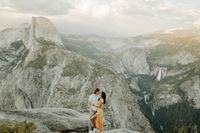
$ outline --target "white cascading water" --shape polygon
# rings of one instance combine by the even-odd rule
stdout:
[[[160,81],[162,77],[162,69],[160,67],[156,80],[159,81]]]

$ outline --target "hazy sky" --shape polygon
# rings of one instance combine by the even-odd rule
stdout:
[[[12,27],[20,24],[26,22],[30,23],[31,17],[34,16],[43,16],[47,17],[52,20],[59,32],[67,34],[87,34],[94,33],[106,36],[133,36],[144,33],[148,32],[152,32],[157,30],[173,28],[178,27],[186,27],[195,25],[200,25],[200,0],[0,0],[0,30],[8,27]]]

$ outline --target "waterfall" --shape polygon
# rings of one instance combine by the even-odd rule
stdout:
[[[156,80],[159,81],[165,77],[167,76],[167,68],[166,68],[162,67],[164,68],[159,68],[159,70],[157,75]]]
[[[152,110],[152,114],[155,118],[155,112],[156,111]]]
[[[161,125],[160,124],[160,129],[163,130],[163,126]]]
[[[149,103],[147,101],[148,95],[146,95],[144,96],[145,104]]]
[[[162,69],[160,67],[156,80],[159,81],[160,81],[162,77]]]

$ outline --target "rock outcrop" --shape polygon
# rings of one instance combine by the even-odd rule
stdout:
[[[116,59],[113,64],[114,69],[119,73],[121,73],[127,76],[132,75],[148,74],[150,73],[150,69],[148,63],[147,65],[146,55],[145,51],[141,49],[136,48],[132,48],[124,51],[117,56]]]
[[[80,113],[74,110],[61,108],[40,108],[36,109],[23,110],[5,111],[1,111],[0,114],[0,124],[5,125],[9,123],[15,123],[19,125],[23,122],[32,123],[32,124],[34,128],[34,133],[44,133],[63,132],[79,132],[86,133],[88,129],[88,116]],[[9,126],[6,127],[9,128]]]
[[[140,133],[140,132],[128,130],[129,129],[114,129],[116,130],[105,131],[108,133]]]
[[[63,46],[63,44],[59,35],[55,27],[51,22],[50,20],[49,22],[49,19],[42,17],[33,17],[32,19],[31,26],[31,30],[30,34],[33,34],[29,36],[32,37],[36,40],[39,41],[45,41],[53,43],[56,45],[61,46]]]
[[[0,131],[11,131],[19,133],[24,133],[28,131],[30,133],[87,133],[88,131],[88,121],[89,115],[83,114],[82,114],[74,110],[61,108],[38,108],[36,109],[17,110],[9,111],[1,111],[0,114]],[[110,133],[141,133],[139,132],[130,130],[123,128],[121,129],[108,130],[105,132]]]

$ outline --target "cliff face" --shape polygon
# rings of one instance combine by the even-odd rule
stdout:
[[[127,76],[128,78],[130,75],[141,74],[148,74],[150,73],[150,69],[148,63],[147,65],[146,55],[145,51],[143,49],[135,48],[137,49],[132,48],[134,49],[130,48],[132,49],[128,49],[120,53],[116,58],[113,64],[114,69],[119,73],[121,73]]]
[[[105,106],[105,112],[110,114],[105,118],[108,122],[108,126],[118,128],[127,128],[139,131],[146,132],[151,128],[149,123],[140,110],[125,81],[113,70],[95,61],[78,54],[65,49],[61,40],[52,23],[46,18],[38,17],[40,18],[33,18],[31,25],[24,26],[17,31],[15,29],[5,30],[0,33],[1,38],[0,42],[2,42],[0,52],[0,108],[3,110],[10,110],[29,109],[46,107],[68,108],[83,112],[87,112],[87,101],[89,96],[92,92],[94,87],[98,87],[102,90],[106,92],[109,98],[107,103]],[[11,40],[5,39],[12,35],[13,36]]]
[[[32,33],[31,33],[35,40],[40,41],[46,41],[51,42],[58,46],[63,46],[63,44],[58,33],[57,32],[56,28],[54,26],[47,18],[41,17],[34,17],[32,18],[31,27]]]

